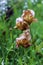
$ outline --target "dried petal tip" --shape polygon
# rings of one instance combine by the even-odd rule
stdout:
[[[33,17],[35,16],[35,12],[32,10],[30,10],[31,13]]]
[[[26,45],[23,46],[26,48],[30,47],[32,44],[30,43]]]
[[[24,20],[20,17],[16,19],[16,23],[21,22]]]
[[[37,18],[33,18],[34,23],[35,22],[38,22],[38,19]]]

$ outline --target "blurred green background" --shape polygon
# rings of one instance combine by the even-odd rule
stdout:
[[[0,65],[43,65],[43,0],[9,0],[6,2],[8,2],[6,6],[9,6],[7,7],[11,6],[12,9],[13,7],[13,14],[9,19],[7,22],[5,19],[6,15],[6,11],[3,15],[2,12],[4,11],[0,12],[1,16],[0,17]],[[35,16],[38,20],[38,23],[32,23],[30,26],[31,33],[32,37],[32,43],[33,45],[27,48],[24,48],[20,46],[19,48],[16,48],[16,41],[15,41],[18,36],[23,32],[17,29],[14,29],[15,24],[16,22],[16,18],[21,16],[21,15],[24,9],[25,10],[28,9],[33,9],[35,12]]]

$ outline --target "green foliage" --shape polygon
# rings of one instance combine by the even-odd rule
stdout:
[[[43,21],[38,21],[40,22],[34,22],[30,25],[30,29],[32,38],[32,43],[34,44],[35,42],[36,48],[39,52],[43,50],[40,49],[43,48]],[[42,52],[42,54],[43,54],[43,53]]]
[[[5,16],[4,14],[1,18],[0,16],[0,65],[1,65],[1,64],[3,61],[4,59],[4,65],[43,65],[43,20],[42,22],[43,18],[43,3],[42,5],[41,0],[38,0],[37,4],[36,1],[34,5],[31,1],[32,0],[26,0],[28,1],[24,0],[17,0],[19,1],[15,0],[16,1],[18,2],[13,2],[13,0],[11,0],[11,3],[9,3],[12,7],[14,11],[14,14],[11,16],[9,21],[8,22],[5,20]],[[27,2],[28,8],[33,9],[35,11],[36,15],[35,17],[39,19],[37,20],[41,20],[42,21],[34,22],[30,25],[31,36],[32,40],[31,39],[32,44],[33,45],[27,48],[22,47],[16,48],[16,39],[22,32],[22,31],[15,29],[14,28],[16,20],[16,18],[20,16],[24,8],[23,7],[25,2]]]
[[[40,22],[33,22],[30,27],[31,29],[31,34],[34,39],[34,35],[36,38],[36,36],[41,39],[43,39],[43,30],[42,32],[43,28],[43,21],[38,21]]]

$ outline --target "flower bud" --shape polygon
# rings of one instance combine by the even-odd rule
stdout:
[[[29,27],[28,23],[23,20],[24,19],[20,17],[16,19],[16,28],[20,29],[21,30],[25,30],[29,28]]]
[[[16,42],[17,46],[21,46],[19,45],[26,47],[30,46],[31,44],[30,45],[31,36],[29,31],[27,30],[23,32],[19,37],[20,38],[16,38]]]
[[[29,10],[24,10],[22,16],[23,19],[30,24],[32,22],[35,15],[35,12],[33,10],[27,9]]]

